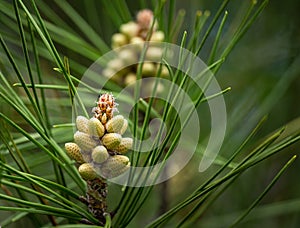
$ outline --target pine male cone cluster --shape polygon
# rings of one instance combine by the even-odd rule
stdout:
[[[142,68],[142,77],[155,77],[159,70],[161,77],[168,77],[169,73],[167,67],[160,64],[163,53],[160,43],[164,41],[165,37],[164,32],[159,30],[157,22],[154,22],[153,11],[145,9],[138,12],[135,21],[130,21],[120,26],[120,31],[112,36],[112,43],[111,45],[117,55],[107,63],[107,66],[103,69],[102,74],[120,85],[128,85],[135,82],[137,78],[138,65],[145,42],[149,41],[151,42],[146,44],[148,45],[145,55]]]
[[[87,182],[87,188],[86,197],[82,197],[82,199],[87,205],[91,213],[97,218],[102,225],[105,220],[104,215],[107,211],[106,199],[107,193],[107,187],[106,180],[119,176],[129,170],[130,166],[129,158],[125,156],[126,152],[132,148],[133,141],[132,138],[124,137],[122,136],[125,132],[128,126],[127,120],[121,115],[113,115],[116,110],[116,104],[114,98],[111,94],[106,93],[99,96],[96,107],[92,109],[94,116],[89,119],[80,115],[76,119],[76,124],[77,130],[74,135],[74,139],[75,143],[71,142],[65,144],[65,148],[70,158],[76,161],[79,173],[83,179]]]
[[[132,146],[133,142],[132,138],[122,137],[127,128],[128,124],[127,120],[121,115],[112,116],[115,109],[115,102],[113,96],[110,94],[102,94],[97,102],[97,106],[93,108],[94,116],[90,119],[79,115],[76,119],[76,124],[77,130],[74,135],[74,139],[75,143],[71,142],[65,144],[66,151],[70,157],[80,164],[78,171],[84,180],[92,180],[100,176],[106,179],[117,177],[128,170],[130,166],[130,162],[128,157],[124,155]]]

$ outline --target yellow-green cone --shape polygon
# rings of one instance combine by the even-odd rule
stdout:
[[[78,169],[79,173],[84,180],[92,180],[98,177],[97,173],[95,171],[92,166],[88,163],[82,163],[84,164],[80,165]]]
[[[117,147],[121,143],[122,137],[120,134],[116,133],[107,133],[109,134],[105,134],[102,138],[102,142],[104,146],[108,149],[113,149]]]
[[[162,49],[159,47],[151,46],[153,47],[149,47],[148,49],[145,57],[147,61],[161,62],[162,57],[163,53]]]
[[[169,72],[168,68],[164,65],[162,65],[161,72],[160,76],[163,78],[168,78],[169,76]],[[158,75],[158,71],[161,70],[159,68],[161,67],[157,67],[157,73]]]
[[[165,37],[164,32],[162,31],[155,31],[154,33],[153,31],[152,37],[151,35],[150,41],[157,42],[163,42]]]
[[[129,85],[136,82],[136,74],[131,72],[129,73],[128,73],[125,77],[124,81],[125,85]]]
[[[69,157],[77,162],[81,164],[84,163],[84,159],[80,151],[80,150],[79,146],[75,143],[66,143],[65,146],[65,148]]]
[[[101,118],[101,120],[102,124],[106,124],[107,122],[107,117],[106,113],[104,113]]]
[[[104,135],[105,131],[105,129],[101,122],[96,118],[92,118],[88,121],[88,125],[89,133],[90,135],[98,137],[102,137]]]
[[[131,138],[122,138],[121,142],[118,147],[115,148],[116,151],[122,154],[125,154],[128,150],[132,148],[133,143],[133,139]]]
[[[119,33],[117,33],[113,35],[112,38],[112,47],[115,48],[120,47],[126,44],[127,44],[128,40],[127,42],[127,38],[126,35]]]
[[[130,38],[133,37],[137,36],[139,29],[139,27],[135,22],[131,21],[125,24],[122,24],[120,27],[120,31],[125,35]]]
[[[145,62],[142,67],[142,72],[143,76],[154,76],[156,72],[156,68],[154,64],[150,62]]]
[[[127,171],[130,167],[130,165],[129,158],[125,156],[121,155],[116,155],[114,156],[110,156],[102,165],[100,169],[101,175],[106,178],[113,178],[118,176],[122,174]]]
[[[106,148],[103,146],[97,146],[97,148],[96,146],[92,152],[92,158],[94,162],[98,163],[102,163],[106,161],[108,159],[109,155]]]
[[[128,121],[125,119],[124,118],[124,122],[122,127],[118,133],[122,135],[124,134],[127,129],[128,125]]]
[[[88,133],[88,119],[83,116],[78,116],[76,119],[76,124],[77,130],[81,132]]]
[[[124,124],[124,117],[122,115],[118,115],[109,120],[106,124],[106,130],[110,133],[116,132],[116,133],[120,131],[122,128]]]
[[[74,140],[79,147],[80,147],[80,149],[84,151],[88,151],[94,148],[97,144],[97,142],[91,138],[88,134],[81,132],[77,131],[74,135]]]

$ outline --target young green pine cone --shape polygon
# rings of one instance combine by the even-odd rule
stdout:
[[[92,118],[88,121],[88,125],[89,133],[91,136],[102,137],[104,135],[105,131],[105,129],[101,122],[96,118],[94,117]]]
[[[123,24],[120,26],[120,30],[122,33],[123,34],[130,38],[134,37],[138,35],[139,28],[138,24],[134,23],[136,22],[131,21],[130,22]]]
[[[108,149],[114,149],[121,143],[122,137],[120,134],[116,133],[109,133],[105,134],[102,138],[102,142],[104,146]]]
[[[128,41],[126,35],[125,35],[121,33],[117,33],[113,35],[112,38],[112,48],[117,48],[122,46],[126,44],[127,44]]]
[[[129,48],[125,48],[121,49],[118,53],[118,58],[120,58],[126,65],[130,65],[134,64],[138,61],[138,57],[136,51],[137,50],[135,50],[131,47]],[[119,67],[118,71],[120,69]]]
[[[76,119],[76,126],[78,130],[78,131],[86,133],[88,133],[88,119],[86,117],[82,116],[78,116]]]
[[[132,73],[127,73],[129,74],[125,75],[125,77],[124,81],[125,85],[129,85],[135,83],[136,81],[136,74],[131,72]]]
[[[143,76],[154,76],[156,72],[156,68],[155,64],[154,64],[150,62],[144,62],[143,66],[142,67],[142,72]]]
[[[104,113],[101,118],[101,122],[104,124],[108,123],[107,122],[107,117],[106,113]]]
[[[115,156],[110,156],[102,165],[100,168],[101,175],[106,178],[113,178],[118,176],[126,172],[130,167],[130,165],[129,158],[125,156],[121,155],[113,155]]]
[[[106,126],[106,130],[110,133],[119,132],[122,128],[124,124],[124,117],[122,115],[118,115],[114,117],[107,122],[105,126]]]
[[[116,132],[122,135],[124,134],[127,129],[128,125],[128,121],[125,119],[124,118],[124,122],[122,127],[119,132]]]
[[[149,47],[146,53],[145,59],[148,61],[159,62],[160,62],[163,56],[163,50],[159,47],[158,47],[153,46]]]
[[[79,146],[75,143],[66,143],[65,146],[65,148],[69,157],[74,160],[78,163],[81,164],[85,162],[83,157],[80,151],[80,150]]]
[[[132,44],[135,48],[137,50],[141,51],[143,48],[144,44],[144,40],[140,37],[134,37],[130,39],[130,44]]]
[[[152,37],[151,35],[150,41],[157,42],[163,42],[165,37],[164,34],[164,32],[162,31],[155,31],[157,32],[153,32]]]
[[[97,173],[95,171],[92,166],[88,163],[82,163],[84,164],[80,165],[78,169],[79,173],[84,180],[92,180],[98,177]]]
[[[107,149],[103,146],[97,146],[97,148],[96,146],[92,152],[92,158],[95,163],[102,163],[106,161],[109,157],[109,155]]]
[[[118,147],[115,148],[116,151],[122,154],[125,154],[128,150],[132,148],[133,143],[133,139],[131,138],[122,138],[121,142]]]
[[[168,78],[169,76],[169,72],[168,68],[164,65],[161,66],[161,71],[160,76],[163,78]],[[156,74],[158,74],[158,73],[160,69],[160,65],[159,67],[158,65]]]
[[[74,135],[74,140],[80,148],[81,150],[85,151],[89,151],[95,147],[96,147],[97,143],[96,141],[91,138],[88,134],[81,132],[77,131]]]
[[[107,65],[108,69],[112,69],[112,70],[116,71],[116,72],[125,67],[125,64],[123,60],[119,58],[115,58],[111,60],[107,63]]]

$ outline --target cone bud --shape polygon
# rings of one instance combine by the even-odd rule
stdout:
[[[102,138],[102,142],[104,146],[108,149],[113,149],[117,147],[121,143],[122,137],[120,134],[116,133],[107,133],[109,134],[105,134]]]
[[[156,72],[156,69],[154,64],[150,62],[145,62],[142,67],[142,72],[143,76],[154,76]]]
[[[115,156],[110,156],[102,165],[100,169],[101,175],[104,177],[108,179],[116,177],[126,172],[130,167],[130,165],[129,158],[125,156],[121,155],[113,155]]]
[[[124,24],[123,23],[120,27],[120,31],[124,34],[130,38],[133,37],[137,36],[139,29],[139,25],[132,21],[129,22]]]
[[[79,173],[84,180],[92,180],[96,178],[97,178],[97,174],[93,168],[89,163],[82,163],[84,164],[80,165],[78,169]]]
[[[125,119],[124,118],[124,122],[122,127],[118,133],[122,135],[124,134],[127,129],[128,125],[128,121]]]
[[[74,140],[76,143],[80,148],[80,149],[84,151],[88,151],[95,147],[97,144],[97,142],[91,138],[88,134],[81,132],[77,131],[74,135]]]
[[[157,42],[163,42],[165,37],[164,34],[164,32],[162,31],[155,31],[154,33],[153,31],[152,37],[151,35],[150,41]]]
[[[145,59],[148,61],[161,62],[162,56],[163,56],[163,52],[161,48],[159,47],[152,46],[150,47],[149,47],[146,53]]]
[[[115,48],[120,47],[126,44],[127,44],[127,39],[125,35],[121,33],[115,33],[112,37],[112,47]]]
[[[106,161],[108,159],[109,155],[106,148],[103,146],[97,146],[97,148],[96,146],[92,152],[92,158],[94,162],[98,163],[102,163]]]
[[[125,76],[125,80],[124,81],[125,85],[129,85],[136,82],[136,74],[131,72],[129,73]]]
[[[136,50],[141,51],[144,45],[144,40],[140,37],[132,37],[134,38],[130,39],[130,43],[134,45],[132,46],[134,46]]]
[[[109,133],[118,132],[122,129],[124,122],[124,117],[122,115],[118,115],[109,120],[106,124],[106,129]]]
[[[110,69],[114,70],[116,72],[123,68],[124,68],[125,65],[122,59],[118,58],[116,58],[111,60],[107,63],[107,67]]]
[[[138,57],[136,53],[136,49],[135,51],[132,47],[128,48],[122,48],[118,53],[118,57],[127,65],[131,65],[135,64],[138,60]],[[118,71],[120,69],[119,67]]]
[[[103,68],[102,75],[110,79],[114,79],[113,80],[118,77],[119,77],[119,75],[116,71],[116,70],[109,68],[105,68],[104,70]]]
[[[66,143],[65,146],[65,148],[69,157],[77,162],[81,164],[84,163],[84,159],[80,151],[80,150],[79,146],[75,143]]]
[[[76,120],[76,124],[77,130],[81,132],[88,133],[88,119],[86,117],[82,116],[77,116]]]
[[[169,72],[168,68],[164,65],[162,65],[161,70],[160,76],[163,78],[168,78],[169,76]],[[159,68],[161,67],[157,67],[157,73],[158,75]]]
[[[116,151],[122,154],[125,154],[128,150],[132,148],[133,143],[133,139],[131,138],[122,138],[121,142],[118,147],[115,148]]]
[[[92,118],[88,121],[88,125],[89,133],[90,135],[98,137],[102,137],[104,135],[105,131],[105,129],[101,122],[96,118]]]
[[[104,113],[101,118],[101,120],[102,124],[106,124],[107,120],[107,116],[106,113]]]

